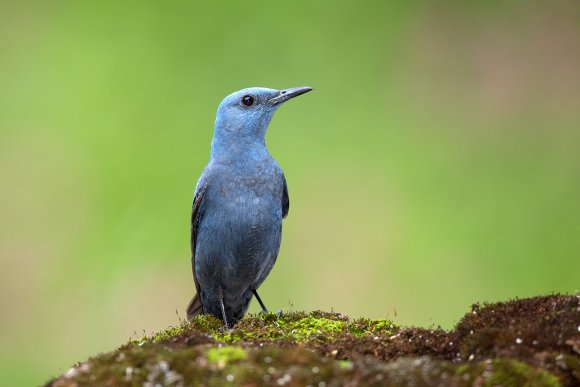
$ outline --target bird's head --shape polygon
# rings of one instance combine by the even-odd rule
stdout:
[[[253,87],[237,91],[224,98],[218,107],[215,125],[213,146],[220,144],[225,145],[233,142],[238,143],[248,141],[252,143],[259,142],[263,143],[267,127],[275,111],[287,100],[311,91],[312,87],[298,87],[282,90],[278,90],[266,88]]]

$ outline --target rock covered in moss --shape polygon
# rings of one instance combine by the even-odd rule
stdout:
[[[115,351],[92,358],[76,366],[48,384],[54,386],[111,385],[145,386],[168,385],[274,385],[303,386],[365,385],[466,386],[476,385],[537,386],[580,385],[580,300],[578,296],[553,295],[507,302],[474,306],[451,332],[439,329],[401,328],[387,320],[350,319],[341,314],[316,311],[311,313],[297,312],[281,315],[270,314],[244,317],[232,330],[226,331],[219,320],[207,315],[196,317],[192,322],[169,328],[152,336],[130,341]]]

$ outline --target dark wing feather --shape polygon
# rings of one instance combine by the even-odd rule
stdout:
[[[287,185],[286,180],[284,175],[282,173],[283,182],[283,186],[282,207],[282,216],[284,219],[288,215],[289,209],[289,198]]]
[[[189,320],[198,315],[203,313],[203,308],[200,297],[200,288],[196,277],[195,268],[195,249],[199,219],[200,209],[203,198],[205,187],[201,187],[197,195],[195,196],[192,207],[191,224],[191,238],[190,243],[192,256],[191,260],[193,277],[197,293],[190,302],[187,308],[187,319]]]

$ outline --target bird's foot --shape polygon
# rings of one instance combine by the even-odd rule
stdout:
[[[223,324],[225,325],[217,329],[220,333],[227,333],[232,331],[233,329],[228,325]]]

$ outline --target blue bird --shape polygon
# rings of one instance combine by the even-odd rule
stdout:
[[[243,317],[253,295],[258,301],[263,311],[268,312],[256,291],[270,272],[276,260],[281,242],[282,220],[287,216],[289,208],[288,190],[283,172],[266,148],[265,133],[274,113],[285,101],[310,91],[311,87],[297,87],[284,90],[277,90],[265,88],[248,88],[233,93],[226,97],[218,107],[209,161],[197,183],[192,207],[191,233],[192,269],[197,293],[186,308],[188,320],[201,313],[208,313],[222,319],[227,329]]]

